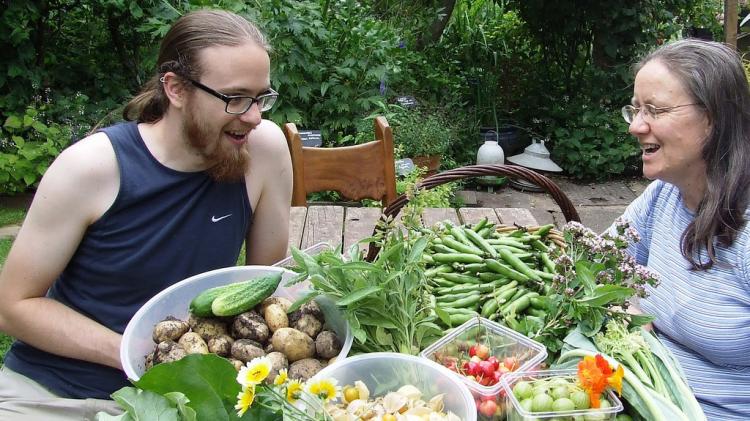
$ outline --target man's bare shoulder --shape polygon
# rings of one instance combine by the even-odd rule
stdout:
[[[116,159],[113,148],[107,136],[102,132],[97,132],[80,140],[63,151],[52,165],[64,168],[70,176],[79,177],[92,181],[112,180],[113,177],[117,178],[119,172]]]

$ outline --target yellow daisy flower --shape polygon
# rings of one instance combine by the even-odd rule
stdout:
[[[300,398],[303,392],[303,386],[299,380],[294,379],[289,381],[287,385],[287,391],[286,395],[287,401],[293,404]]]
[[[287,381],[288,377],[287,369],[280,369],[278,374],[277,375],[274,380],[274,385],[281,385]]]
[[[325,402],[335,399],[339,392],[339,388],[335,379],[322,379],[314,381],[308,383],[307,390],[309,393],[320,398]]]
[[[250,361],[243,367],[240,370],[237,377],[237,382],[241,384],[244,387],[261,383],[270,373],[272,366],[272,361],[266,356],[258,357]]]
[[[255,397],[255,385],[251,385],[247,387],[243,387],[242,391],[237,395],[237,403],[235,407],[238,417],[242,417],[245,412],[249,409],[253,402]]]

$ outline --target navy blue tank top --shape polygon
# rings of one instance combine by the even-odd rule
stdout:
[[[120,171],[120,187],[116,200],[103,216],[89,227],[68,265],[46,295],[121,334],[134,313],[148,300],[160,291],[183,279],[202,272],[235,265],[251,219],[252,212],[244,182],[230,183],[215,182],[204,172],[179,172],[166,167],[157,161],[146,147],[134,121],[103,129],[113,145]],[[63,397],[109,399],[112,392],[129,384],[123,371],[97,364],[50,354],[17,340],[6,356],[5,363],[8,367],[42,384]]]

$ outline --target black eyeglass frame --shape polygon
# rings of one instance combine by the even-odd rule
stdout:
[[[271,97],[275,98],[271,105],[263,109],[258,108],[262,112],[270,110],[275,103],[275,99],[278,98],[279,93],[271,88],[269,88],[267,93],[262,94],[256,97],[241,95],[225,95],[199,82],[189,78],[184,78],[198,88],[211,95],[221,100],[225,103],[225,112],[232,115],[240,115],[245,113],[256,103],[260,104],[261,99]],[[251,100],[248,106],[241,112],[234,112],[228,110],[230,102],[237,99],[249,99]]]

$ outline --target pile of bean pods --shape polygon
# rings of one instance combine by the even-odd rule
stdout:
[[[433,228],[421,228],[422,234],[431,236],[430,244],[423,257],[426,262],[426,280],[435,299],[435,308],[442,321],[449,327],[454,327],[478,315],[501,322],[512,328],[517,324],[520,317],[544,317],[544,303],[538,298],[549,293],[550,284],[555,274],[555,265],[552,257],[559,252],[564,240],[553,228],[552,224],[536,227],[495,226],[485,218],[473,225],[457,225],[445,221]]]

